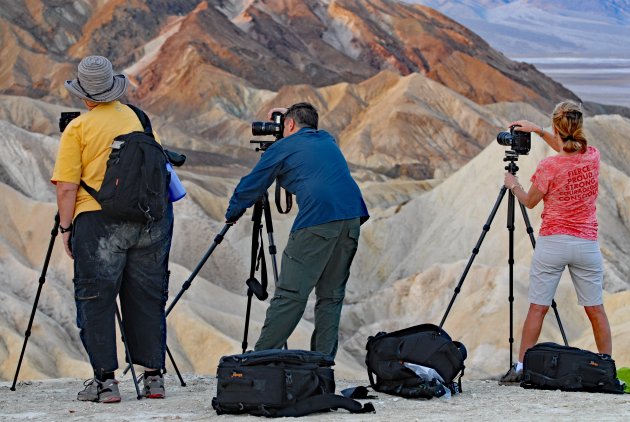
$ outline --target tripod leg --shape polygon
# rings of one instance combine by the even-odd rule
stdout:
[[[514,292],[513,288],[514,272],[514,228],[515,218],[514,214],[515,200],[513,193],[509,190],[508,203],[508,208],[507,227],[509,235],[509,254],[508,258],[509,274],[509,295],[508,299],[509,303],[509,333],[510,355],[510,368],[513,364],[513,346],[514,342],[513,329],[513,324],[514,320],[513,315]]]
[[[484,226],[481,234],[474,248],[464,271],[460,278],[453,295],[442,319],[439,325],[440,330],[442,328],[458,294],[461,290],[464,280],[468,273],[476,256],[479,252],[482,243],[486,235],[490,229],[491,224],[496,214],[502,200],[507,190],[507,189],[504,185],[501,189],[489,216]]]
[[[272,265],[275,283],[277,284],[278,280],[278,269],[276,257],[277,251],[276,246],[274,242],[273,230],[273,226],[270,207],[267,193],[265,193],[263,197],[263,208],[265,220],[267,234],[268,234],[269,247],[269,251],[272,261]]]
[[[143,398],[140,392],[138,382],[132,360],[128,345],[124,331],[122,320],[117,303],[116,305],[115,311],[117,320],[119,325],[121,336],[124,346],[127,359],[129,363],[129,366],[131,370],[132,376],[137,394],[137,399],[139,400]]]
[[[248,299],[247,300],[246,312],[242,345],[242,353],[246,352],[248,344],[247,342],[248,336],[252,299],[255,292],[258,299],[264,300],[267,294],[266,289],[267,285],[266,280],[266,267],[264,264],[264,251],[262,246],[259,242],[259,235],[262,243],[262,222],[263,210],[269,208],[264,205],[268,201],[266,193],[254,204],[252,216],[252,239],[250,263],[250,272],[249,279],[245,282],[248,287],[247,292]],[[257,265],[259,256],[263,267],[261,272],[264,285],[259,282],[254,276],[257,269]]]
[[[536,241],[533,233],[534,231],[532,227],[528,216],[527,211],[525,206],[519,202],[520,207],[523,218],[526,226],[526,230],[530,239],[531,245],[532,243],[532,248],[535,249],[536,245]]]
[[[180,381],[181,386],[185,388],[186,384],[177,366],[168,346],[167,344],[166,346],[166,351]]]
[[[221,243],[225,235],[231,226],[231,224],[226,224],[217,236],[215,237],[214,241],[200,261],[192,272],[190,276],[184,283],[180,291],[171,303],[166,311],[166,316],[168,316],[172,309],[177,303],[186,290],[189,288],[193,280],[201,270],[203,266],[215,249],[217,245]]]
[[[273,226],[271,212],[269,204],[268,199],[267,193],[264,194],[263,201],[263,206],[266,228],[268,235],[269,247],[269,251],[272,262],[272,265],[275,285],[277,285],[279,279],[279,275],[276,256],[277,250],[274,240],[273,231]],[[286,341],[284,344],[284,349],[288,349],[288,344]],[[287,205],[287,213],[290,209],[290,205]],[[287,204],[289,204],[289,200],[287,200]]]
[[[16,391],[15,387],[22,362],[24,356],[27,343],[30,336],[33,323],[37,307],[43,286],[45,282],[47,270],[60,224],[60,219],[58,211],[54,219],[54,226],[51,232],[51,237],[47,251],[42,271],[39,280],[39,284],[31,312],[29,322],[25,333],[25,337],[16,369],[13,382],[10,388],[11,391]]]
[[[253,293],[251,289],[248,289],[248,294],[247,292],[248,297],[246,311],[246,316],[245,320],[244,333],[242,345],[242,353],[245,353],[247,349],[248,344],[247,342],[249,325],[251,308],[252,299]]]
[[[565,346],[569,346],[569,344],[562,324],[560,318],[559,313],[557,309],[557,305],[555,301],[555,299],[552,300],[552,304],[551,306],[554,312],[563,340]]]
[[[536,241],[533,233],[533,229],[529,220],[525,206],[519,202],[520,207],[521,211],[532,246],[534,250],[536,246]],[[554,298],[551,306],[554,312],[565,346],[569,346],[567,338],[557,309],[557,305]]]

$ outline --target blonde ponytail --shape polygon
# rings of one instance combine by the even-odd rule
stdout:
[[[588,143],[582,128],[583,122],[583,115],[580,105],[572,101],[568,100],[557,104],[553,112],[553,125],[562,140],[564,145],[562,149],[566,152],[571,153],[578,151],[582,153],[586,152]]]

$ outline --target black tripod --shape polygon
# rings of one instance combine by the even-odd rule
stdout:
[[[506,186],[502,186],[497,199],[485,224],[482,233],[477,242],[473,250],[472,254],[458,283],[454,290],[454,294],[440,323],[439,327],[442,328],[455,300],[461,289],[465,278],[468,273],[485,237],[496,214],[501,202],[507,190],[509,192],[508,199],[507,228],[509,232],[509,254],[508,258],[509,270],[509,297],[510,331],[509,335],[510,351],[510,368],[513,364],[513,301],[514,303],[513,290],[514,244],[515,200],[515,196]],[[515,163],[518,159],[518,154],[514,151],[507,150],[503,160],[509,164],[504,168],[515,176],[519,168]],[[525,206],[519,203],[523,217],[533,248],[535,248],[535,239],[529,218],[528,218]],[[568,342],[562,325],[555,300],[553,300],[552,305],[564,343],[568,346]]]
[[[25,352],[26,347],[30,334],[42,289],[46,279],[46,274],[54,246],[55,241],[59,230],[60,222],[59,213],[56,212],[54,226],[51,232],[51,237],[47,251],[42,271],[39,280],[39,284],[33,305],[23,344],[14,377],[13,383],[10,390],[15,391],[15,387]],[[116,304],[115,314],[120,330],[121,336],[125,349],[127,360],[131,363],[131,356],[129,351],[120,313]],[[139,401],[142,397],[140,393],[138,382],[135,372],[132,366],[132,375],[137,395]]]
[[[269,253],[271,257],[274,280],[277,284],[278,278],[278,271],[276,257],[276,248],[273,235],[273,226],[267,192],[255,203],[252,218],[253,223],[252,232],[252,243],[251,254],[250,275],[246,283],[248,289],[247,294],[248,298],[247,302],[244,332],[242,346],[242,352],[246,353],[252,298],[255,295],[260,301],[264,301],[268,296],[267,289],[267,273],[262,230],[263,229],[262,218],[264,215],[269,244]],[[260,267],[261,275],[261,282],[255,278],[255,272]]]
[[[60,218],[58,212],[55,216],[54,226],[51,232],[51,237],[47,251],[42,271],[39,278],[39,283],[35,298],[31,312],[29,322],[26,330],[23,344],[17,366],[12,386],[11,386],[10,390],[15,392],[15,387],[28,340],[30,336],[33,323],[37,307],[43,286],[45,282],[47,271],[54,245],[57,236],[60,223]]]

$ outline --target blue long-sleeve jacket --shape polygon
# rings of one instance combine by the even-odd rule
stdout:
[[[260,160],[250,173],[242,178],[231,197],[225,217],[227,221],[235,221],[264,194],[276,178],[282,187],[296,196],[299,211],[292,227],[292,231],[333,221],[361,217],[363,222],[370,217],[358,186],[350,174],[347,163],[333,137],[327,131],[303,128],[296,133],[273,143],[262,155]]]

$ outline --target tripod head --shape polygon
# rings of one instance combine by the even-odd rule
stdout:
[[[504,162],[508,162],[508,166],[505,166],[505,170],[509,171],[512,175],[516,175],[516,173],[519,169],[515,162],[519,159],[518,158],[519,154],[514,151],[510,150],[506,150],[505,152],[505,156],[503,159]]]
[[[250,143],[254,144],[258,144],[259,145],[255,149],[256,152],[264,152],[277,140],[270,140],[272,141],[266,140],[259,140],[253,139],[255,140],[250,140]]]

